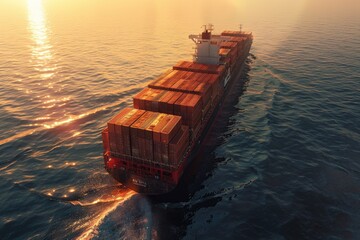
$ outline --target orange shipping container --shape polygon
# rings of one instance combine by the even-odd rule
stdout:
[[[174,114],[174,103],[181,97],[183,93],[181,92],[167,91],[167,92],[161,100],[160,98],[159,107],[159,111],[164,113],[173,114]]]
[[[143,90],[133,97],[133,99],[134,107],[140,109],[151,111],[158,111],[158,105],[153,103],[157,103],[158,102],[154,101],[162,97],[166,92],[162,90],[158,89],[145,88],[144,90]]]
[[[134,114],[125,118],[124,120],[116,124],[121,125],[121,132],[123,137],[124,153],[124,154],[128,155],[132,155],[131,149],[131,147],[130,126],[146,112],[144,110],[140,110],[134,109],[131,111],[135,113]]]
[[[142,115],[146,111],[135,109],[125,108],[114,118],[108,122],[109,134],[110,150],[115,153],[120,154],[131,155],[130,132],[128,127]],[[112,136],[110,139],[110,135]]]
[[[189,145],[189,128],[186,126],[182,126],[181,130],[176,135],[169,144],[169,163],[174,166],[178,165],[182,159]]]
[[[118,147],[117,141],[120,143],[118,144],[122,144],[121,139],[119,139],[119,141],[116,137],[115,126],[117,119],[121,118],[129,112],[132,110],[129,108],[125,108],[116,115],[107,123],[109,135],[109,141],[110,151],[115,153],[119,152],[117,150],[117,145]]]
[[[250,32],[236,31],[223,31],[221,34],[221,36],[239,37],[243,37],[247,39],[248,39],[251,34]]]
[[[220,65],[211,65],[198,63],[185,61],[180,61],[174,66],[173,67],[174,70],[178,70],[194,72],[201,73],[220,73],[224,71],[224,66]]]
[[[131,125],[131,136],[132,150],[133,156],[139,158],[143,159],[152,160],[153,158],[152,135],[152,131],[147,131],[147,130],[151,124],[159,115],[159,113],[151,112],[147,111],[136,121]]]
[[[170,141],[176,134],[180,128],[181,126],[181,116],[167,115],[170,116],[170,120],[162,130],[161,133],[161,142],[165,143],[169,143]]]
[[[210,102],[212,92],[211,85],[210,85],[207,83],[202,82],[195,88],[194,93],[197,94],[201,95],[202,97],[203,104],[206,104],[209,100]]]
[[[191,127],[198,123],[201,119],[202,111],[202,105],[201,96],[194,94],[183,94],[174,105],[174,114],[181,116],[182,116],[182,120],[184,125],[187,125]]]

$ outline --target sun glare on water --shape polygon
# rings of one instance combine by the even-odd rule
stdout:
[[[33,58],[36,62],[36,66],[41,72],[42,68],[47,68],[48,61],[52,58],[51,48],[53,47],[49,44],[48,37],[48,30],[46,25],[46,21],[42,4],[42,0],[28,0],[29,24],[29,28],[32,34],[32,38],[34,43],[32,49],[32,54]]]

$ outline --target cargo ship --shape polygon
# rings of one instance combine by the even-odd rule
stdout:
[[[102,132],[104,165],[106,170],[114,179],[137,192],[152,195],[158,195],[168,193],[176,187],[188,164],[192,161],[217,113],[223,100],[234,81],[238,81],[246,59],[249,54],[253,39],[252,32],[236,31],[224,31],[220,34],[213,34],[213,25],[204,25],[204,30],[201,34],[188,36],[195,43],[195,50],[192,61],[181,61],[157,78],[149,82],[147,87],[142,90],[133,97],[133,107],[128,107],[120,110],[113,118],[108,121],[107,126]]]

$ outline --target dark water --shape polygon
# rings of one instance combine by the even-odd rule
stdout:
[[[228,1],[221,2],[209,1],[190,2],[142,1],[138,3],[109,1],[101,3],[97,1],[7,1],[0,2],[0,134],[0,239],[256,239],[360,239],[360,33],[359,4],[355,1],[297,1],[291,4],[280,1],[255,1],[251,3]],[[216,30],[236,28],[238,22],[243,22],[246,29],[254,31],[255,41],[245,71],[232,88],[196,159],[190,166],[176,191],[167,196],[149,198],[126,189],[111,179],[105,172],[102,165],[100,132],[110,117],[123,107],[131,105],[133,96],[149,81],[181,59],[190,59],[192,43],[186,35],[199,32],[202,24],[210,21],[215,24]]]

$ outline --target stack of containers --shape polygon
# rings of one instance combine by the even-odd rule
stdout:
[[[163,90],[157,91],[157,94],[152,95],[152,98],[148,98],[149,95],[148,92],[153,92],[154,89],[146,88],[134,97],[134,106],[140,109],[153,111],[145,106],[158,106],[159,112],[164,113],[177,115],[182,117],[182,121],[184,125],[189,126],[192,132],[197,132],[200,128],[201,122],[203,115],[203,104],[202,97],[197,94],[185,93]],[[144,98],[152,104],[141,104],[145,101]],[[207,108],[210,106],[210,102],[208,101],[205,108]],[[157,97],[160,95],[162,97]],[[190,135],[194,136],[193,134]]]
[[[189,145],[189,130],[187,126],[182,126],[180,116],[166,114],[129,108],[125,108],[118,114],[108,122],[108,128],[103,131],[103,139],[105,146],[108,141],[112,156],[119,157],[129,160],[134,158],[138,160],[144,160],[153,162],[159,164],[175,165],[179,163],[186,150]]]
[[[191,94],[184,94],[175,102],[174,107],[174,114],[177,115],[182,116],[183,124],[188,126],[191,128],[197,127],[196,126],[201,123],[202,115],[202,103],[201,98],[199,95]]]
[[[219,98],[222,93],[224,84],[224,77],[220,78],[219,77],[218,75],[214,75],[209,77],[207,77],[200,80],[206,83],[207,83],[212,86],[212,94],[211,101],[208,102],[211,103],[212,106],[216,105]]]
[[[210,65],[190,62],[184,61],[179,61],[172,69],[179,70],[185,70],[194,72],[198,72],[207,73],[202,75],[196,80],[203,83],[208,83],[211,87],[212,93],[211,102],[212,106],[216,104],[220,96],[223,92],[223,89],[225,77],[225,67],[222,65]],[[211,106],[207,104],[209,99],[204,99],[203,109],[204,114],[205,116]],[[227,54],[230,53],[231,49],[227,49],[223,48]],[[229,46],[234,44],[230,43]]]
[[[237,42],[229,41],[224,41],[220,43],[220,48],[231,49],[236,48],[238,44]]]
[[[214,75],[220,77],[220,74],[216,73],[217,74],[200,73],[185,71],[181,71],[175,70],[168,75],[172,76],[166,76],[163,78],[158,79],[149,84],[149,88],[155,89],[159,89],[171,91],[176,91],[184,93],[198,94],[202,97],[203,105],[205,108],[211,99],[213,90],[212,89],[212,85],[199,80],[201,79],[210,78]]]
[[[242,41],[238,44],[240,44],[239,51],[239,56],[242,56],[244,53],[246,43],[251,37],[251,33],[249,32],[231,31],[223,31],[221,34],[221,36],[225,36],[230,37],[230,41],[233,38],[238,38],[240,40],[241,37]]]
[[[230,66],[230,53],[231,49],[223,48],[219,48],[220,62],[224,63],[226,66]]]
[[[130,125],[131,125],[142,116],[146,112],[143,110],[129,108],[125,108],[108,122],[108,129],[109,141],[110,151],[114,154],[118,154],[130,156],[132,153],[131,149],[130,134]]]
[[[141,109],[149,111],[156,111],[162,113],[174,114],[173,104],[176,102],[179,97],[183,95],[183,93],[181,92],[177,92],[158,89],[146,88],[140,92],[133,97],[134,108]],[[156,94],[150,94],[153,93],[156,92]]]
[[[130,128],[131,136],[131,144],[132,156],[136,158],[148,160],[153,160],[153,156],[152,131],[148,131],[148,129],[152,123],[158,116],[158,114],[154,112],[145,112],[139,119],[132,124]]]
[[[219,48],[219,50],[220,62],[224,64],[226,66],[230,66],[230,56],[229,58],[230,53],[230,49],[223,48]]]
[[[244,48],[246,38],[244,37],[230,37],[229,41],[232,42],[236,42],[238,45],[237,50],[238,48],[238,56],[242,55]]]
[[[180,128],[180,124],[177,124],[180,118],[182,117],[176,116],[172,116],[168,123],[162,128],[161,133],[161,155],[162,163],[166,164],[170,164],[169,159],[169,143],[175,135],[174,133],[178,132],[178,131]],[[176,131],[172,131],[172,130],[176,124]],[[167,115],[170,116],[172,115]]]
[[[159,108],[158,101],[155,101],[163,97],[163,95],[167,92],[160,89],[155,89],[145,88],[134,97],[133,98],[133,103],[135,108],[140,109],[157,112],[159,112]]]
[[[199,76],[196,80],[196,81],[209,83],[211,87],[212,88],[214,88],[213,82],[220,83],[214,87],[216,88],[224,86],[225,72],[226,74],[225,69],[226,69],[224,65],[210,65],[191,62],[184,61],[180,61],[174,66],[173,67],[174,70],[184,70],[194,72],[202,73],[206,73],[208,74],[203,74]],[[223,53],[226,55],[230,53],[231,49],[229,49],[221,48]],[[212,91],[215,92],[221,92],[221,89],[212,89]],[[211,97],[215,98],[218,96],[214,95]]]
[[[192,72],[186,71],[172,70],[168,75],[164,76],[161,77],[150,83],[149,86],[151,88],[157,89],[172,90],[173,88],[172,86],[180,79],[196,81],[197,77],[198,78],[197,74]]]
[[[173,114],[174,114],[174,106],[175,102],[184,94],[181,92],[167,91],[163,91],[167,93],[165,93],[162,98],[159,99],[159,111],[164,113]]]
[[[132,152],[132,156],[139,159],[143,159],[153,161],[160,163],[168,163],[167,158],[168,160],[168,152],[167,147],[170,141],[177,133],[180,129],[181,125],[181,117],[177,116],[158,113],[147,111],[140,118],[131,125],[131,132]],[[155,143],[154,145],[155,140],[156,142],[166,144],[160,149],[154,149]],[[161,155],[161,158],[157,157],[158,158],[153,157],[156,155],[157,156]],[[154,129],[156,130],[154,134]]]
[[[250,32],[230,31],[223,31],[221,34],[221,36],[237,37],[243,37],[247,39],[251,34]]]
[[[209,73],[214,74],[218,73],[219,74],[223,72],[225,68],[223,65],[211,65],[198,63],[186,61],[181,61],[174,65],[173,68],[174,70],[178,70],[194,72],[201,73]]]
[[[238,42],[225,41],[220,44],[220,48],[230,49],[229,57],[230,59],[230,66],[233,67],[235,66],[237,58],[238,58],[238,51],[239,53],[238,46]]]

